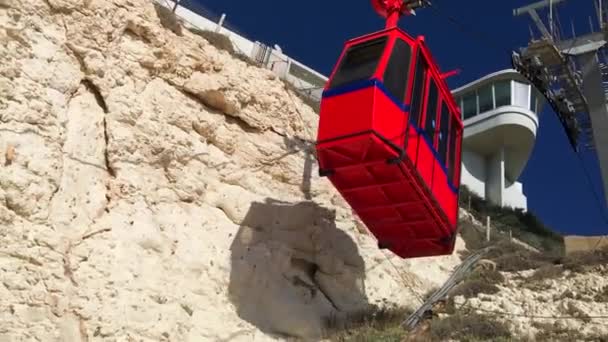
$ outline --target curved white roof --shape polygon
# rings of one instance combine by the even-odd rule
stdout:
[[[453,95],[456,96],[461,93],[473,88],[477,88],[489,83],[499,80],[515,80],[520,81],[527,84],[531,84],[521,74],[514,69],[505,69],[487,75],[483,77],[473,81],[467,84],[456,89],[452,90]]]

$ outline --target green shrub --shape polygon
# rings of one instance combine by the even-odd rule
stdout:
[[[513,254],[519,254],[527,256],[537,255],[539,254],[527,249],[521,245],[508,240],[502,240],[493,245],[494,248],[490,250],[486,255],[485,253],[485,257],[491,260],[495,260],[506,255]]]
[[[470,275],[468,279],[477,280],[483,280],[491,284],[498,284],[506,282],[504,277],[499,271],[495,270],[486,270],[480,269],[482,270],[477,270]]]
[[[289,82],[283,80],[286,90],[293,92],[302,102],[310,107],[318,114],[320,113],[320,103],[316,101],[310,97],[305,94],[301,93],[301,91],[297,89],[294,85]]]
[[[356,331],[346,332],[340,335],[335,336],[331,338],[331,341],[347,342],[369,342],[373,341],[384,342],[401,342],[407,334],[405,330],[398,326],[394,326],[383,330],[370,327],[362,329]]]
[[[488,316],[476,314],[458,313],[442,319],[432,321],[430,330],[432,339],[438,341],[444,341],[450,339],[455,339],[463,341],[480,340],[490,340],[495,341],[509,338],[511,334],[505,323],[496,320]]]
[[[487,294],[493,294],[498,293],[500,289],[496,285],[488,283],[484,280],[478,279],[467,281],[460,284],[453,289],[450,295],[454,297],[459,296],[463,296],[466,298],[472,298],[482,293]]]
[[[326,336],[333,341],[401,341],[407,332],[399,325],[414,311],[412,309],[400,307],[384,308],[379,308],[375,306],[371,306],[367,310],[363,310],[359,312],[353,313],[341,318],[334,316],[327,318],[325,326],[326,332]]]
[[[506,234],[511,232],[514,237],[538,249],[554,253],[563,254],[564,248],[563,237],[544,225],[534,214],[518,209],[497,206],[482,198],[469,190],[466,186],[462,185],[460,189],[459,205],[468,210],[476,217],[480,220],[485,220],[486,216],[491,216],[491,223],[493,227]]]
[[[608,263],[608,248],[604,248],[593,251],[576,252],[569,255],[563,258],[563,265],[564,269],[577,273],[581,273],[586,271],[594,267]]]
[[[486,239],[485,233],[482,232],[479,227],[477,227],[471,222],[467,220],[464,220],[459,222],[460,235],[464,242],[467,249],[470,250],[477,250],[481,249],[485,247],[489,244]]]
[[[541,281],[547,279],[555,279],[560,277],[563,273],[564,269],[559,265],[544,265],[536,270],[530,277],[529,280],[534,281]]]
[[[206,30],[202,30],[195,28],[191,28],[190,31],[194,34],[198,35],[206,40],[212,45],[218,49],[226,51],[232,55],[235,55],[236,52],[232,43],[230,39],[225,35],[217,32]]]
[[[608,303],[608,286],[606,286],[598,293],[597,293],[594,299],[597,302],[604,303]]]
[[[516,272],[540,268],[543,264],[541,261],[530,258],[530,255],[515,253],[511,254],[502,256],[495,259],[499,270],[505,272]]]
[[[249,57],[237,51],[229,37],[223,34],[217,32],[206,30],[202,30],[195,28],[189,28],[190,32],[203,38],[209,42],[212,45],[218,49],[226,51],[233,57],[237,59],[245,62],[249,65],[254,66],[260,66],[260,64],[253,60]]]
[[[504,276],[499,272],[495,270],[477,269],[470,274],[458,285],[449,293],[450,297],[463,296],[466,298],[476,297],[477,295],[482,293],[487,294],[495,294],[500,290],[496,285],[504,282],[505,280]]]
[[[160,20],[161,25],[165,28],[171,31],[177,35],[181,37],[183,33],[182,30],[182,26],[180,21],[176,15],[169,9],[157,3],[154,3],[154,7],[157,15]]]
[[[544,322],[532,322],[532,326],[539,330],[535,336],[537,341],[563,341],[567,342],[584,341],[585,339],[583,335],[577,330],[563,328],[555,324]]]

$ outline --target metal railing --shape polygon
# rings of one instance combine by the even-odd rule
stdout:
[[[252,41],[245,35],[232,25],[226,22],[224,14],[218,15],[212,11],[197,3],[191,6],[184,6],[178,3],[178,8],[183,7],[196,15],[209,21],[217,23],[218,27],[217,32],[226,35],[231,41],[235,50],[240,54],[246,56],[264,67],[273,71],[281,79],[292,84],[299,93],[317,103],[321,100],[322,91],[328,78],[305,65],[293,59],[279,51],[258,41]],[[240,48],[238,43],[231,39],[230,34],[235,34],[248,41],[254,46],[252,51],[244,51]],[[175,14],[181,21],[187,24],[191,27],[201,30],[206,30],[181,16],[178,9]],[[172,10],[175,5],[175,1],[165,0],[153,0],[153,1]]]

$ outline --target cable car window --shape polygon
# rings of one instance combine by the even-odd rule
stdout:
[[[437,104],[438,100],[438,90],[434,80],[431,79],[429,87],[428,99],[427,106],[425,124],[425,130],[428,137],[430,138],[431,144],[433,144],[435,135],[436,125]]]
[[[422,108],[422,101],[424,97],[425,82],[427,66],[422,54],[418,53],[416,60],[416,65],[414,85],[412,93],[411,101],[410,116],[410,122],[418,126],[419,126],[420,116]]]
[[[371,78],[375,71],[386,45],[387,37],[385,36],[355,45],[349,48],[345,54],[331,83],[330,88],[341,86],[346,84]]]
[[[449,124],[450,124],[449,120],[450,114],[447,105],[442,101],[440,123],[439,146],[438,151],[441,164],[447,167],[446,160],[447,162],[447,152],[448,142]]]
[[[409,45],[401,39],[397,39],[393,48],[392,53],[386,68],[384,75],[384,84],[390,93],[400,101],[403,101],[405,96],[408,79],[411,56],[411,49]]]
[[[456,138],[458,133],[456,124],[456,120],[452,120],[450,125],[449,140],[449,161],[448,172],[449,182],[455,185],[455,174],[457,163],[460,161],[456,160],[457,144],[457,140]]]

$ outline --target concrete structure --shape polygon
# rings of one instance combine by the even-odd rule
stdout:
[[[493,73],[454,90],[453,94],[462,111],[464,123],[462,184],[467,185],[472,191],[498,205],[527,209],[527,201],[522,185],[518,180],[528,160],[534,145],[539,122],[537,114],[543,105],[542,97],[516,70],[508,69]]]
[[[455,90],[454,93],[460,103],[465,120],[462,182],[481,196],[501,206],[509,206],[527,209],[527,201],[521,184],[517,180],[526,164],[534,144],[538,122],[536,113],[540,111],[541,104],[537,99],[543,98],[535,91],[531,91],[529,83],[514,70],[505,70],[487,76]],[[181,18],[186,26],[221,33],[229,37],[237,51],[275,72],[278,76],[294,85],[297,89],[316,100],[320,100],[323,88],[328,79],[323,75],[284,54],[278,46],[270,47],[258,41],[252,41],[222,26],[226,17],[225,13],[214,21],[179,5],[176,10],[176,15]],[[154,0],[167,8],[173,8],[175,3],[169,0]]]

